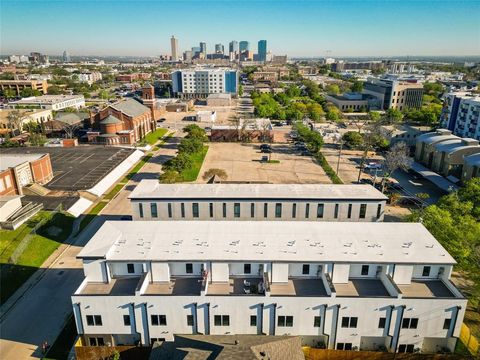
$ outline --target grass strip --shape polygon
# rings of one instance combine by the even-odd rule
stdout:
[[[327,175],[334,184],[343,184],[343,182],[338,176],[329,164],[322,153],[319,152],[315,157],[316,159]]]
[[[145,134],[144,141],[150,145],[153,145],[157,143],[168,131],[168,129],[164,128],[160,128],[146,135]]]
[[[192,166],[187,169],[183,170],[180,174],[182,178],[182,180],[187,182],[196,180],[200,171],[202,165],[205,157],[208,151],[208,146],[203,146],[202,150],[200,152],[194,153],[190,155],[190,158],[192,162]]]

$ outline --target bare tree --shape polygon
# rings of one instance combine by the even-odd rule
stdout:
[[[15,110],[10,111],[7,116],[8,125],[11,130],[12,134],[12,136],[16,136],[15,130],[18,130],[20,134],[22,131],[22,126],[24,115],[20,110],[15,109]]]
[[[378,121],[366,127],[363,136],[363,142],[362,146],[363,150],[358,177],[358,182],[360,182],[362,172],[367,161],[370,152],[374,150],[377,143],[379,139],[383,137],[381,130],[382,122]]]
[[[76,131],[77,130],[81,127],[81,123],[73,123],[71,124],[67,123],[63,123],[62,128],[63,131],[65,132],[66,138],[71,139],[73,138]]]
[[[222,180],[225,180],[229,177],[224,169],[215,168],[211,168],[205,172],[202,177],[204,179],[203,180],[207,181],[211,179],[214,175]]]
[[[386,180],[398,169],[407,170],[412,162],[412,160],[409,156],[409,149],[407,145],[403,142],[398,142],[386,153],[384,165],[385,169],[383,174],[382,185],[382,193],[384,192]]]

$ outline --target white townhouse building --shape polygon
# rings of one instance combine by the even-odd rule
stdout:
[[[376,222],[383,221],[387,197],[372,186],[368,185],[297,184],[163,184],[153,180],[142,180],[135,188],[129,196],[134,220],[240,220],[247,221],[256,220],[329,221],[354,221]]]
[[[172,341],[175,334],[235,335],[241,334],[296,335],[306,344],[346,350],[387,350],[393,352],[432,352],[444,349],[454,350],[468,301],[449,280],[455,261],[428,231],[419,223],[363,223],[271,221],[106,221],[77,256],[83,260],[85,278],[71,298],[78,332],[86,345],[150,344],[155,341]]]

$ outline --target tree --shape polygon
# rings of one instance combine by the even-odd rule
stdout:
[[[407,170],[411,164],[412,160],[409,156],[409,149],[407,145],[403,142],[398,142],[385,154],[384,169],[382,183],[382,194],[385,189],[386,180],[398,169]]]
[[[214,175],[222,180],[226,180],[228,177],[228,176],[225,170],[217,168],[212,168],[208,170],[202,175],[203,180],[207,181],[213,177]]]
[[[351,87],[351,91],[354,92],[361,93],[363,89],[363,82],[355,80],[352,85]]]
[[[41,94],[42,93],[38,90],[29,88],[23,88],[25,89],[21,90],[20,95],[21,97],[25,97],[40,96]]]
[[[202,141],[202,142],[207,140],[206,134],[205,130],[201,128],[197,125],[195,124],[191,124],[183,128],[183,131],[187,133],[186,138],[196,138]]]
[[[22,131],[22,126],[24,115],[20,110],[15,109],[15,110],[10,111],[7,116],[7,120],[9,127],[12,131],[12,135],[15,136],[17,130],[20,134]]]
[[[48,87],[47,93],[50,95],[58,95],[63,93],[62,89],[59,87],[55,85],[52,85]]]
[[[182,179],[178,171],[170,169],[167,169],[160,175],[159,180],[162,183],[170,184],[173,183],[180,182]]]
[[[76,132],[76,131],[82,127],[82,123],[75,123],[71,124],[67,123],[62,123],[62,129],[65,133],[67,139],[73,139]]]
[[[244,90],[243,85],[239,85],[238,94],[239,96],[243,96],[244,92]]]
[[[330,84],[326,86],[326,90],[328,94],[332,94],[335,95],[340,93],[340,89],[338,85],[336,84]]]
[[[10,99],[11,98],[15,98],[17,94],[16,94],[15,90],[11,89],[5,89],[4,91],[3,89],[3,94],[6,98]]]
[[[203,143],[201,139],[194,137],[189,137],[191,138],[186,138],[182,139],[178,147],[180,153],[183,153],[190,154],[198,152],[202,149],[203,145]]]
[[[348,131],[342,136],[342,140],[344,141],[346,146],[350,148],[356,148],[363,144],[363,137],[359,132],[355,131]]]
[[[34,133],[35,134],[31,134],[29,138],[29,142],[31,146],[43,146],[47,141],[46,137],[42,134],[38,134]]]
[[[397,109],[391,108],[387,110],[386,109],[384,116],[385,124],[389,124],[398,123],[402,121],[403,117],[403,115],[401,111]]]

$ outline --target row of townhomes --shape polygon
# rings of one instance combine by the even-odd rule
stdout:
[[[297,335],[303,344],[341,350],[371,350],[395,352],[433,352],[455,348],[467,301],[449,279],[455,261],[422,224],[382,222],[386,197],[369,185],[179,184],[160,184],[156,181],[143,180],[130,195],[134,221],[106,221],[78,255],[83,262],[85,278],[72,297],[77,329],[84,345],[152,344],[157,341],[173,341],[176,334],[233,335]]]

